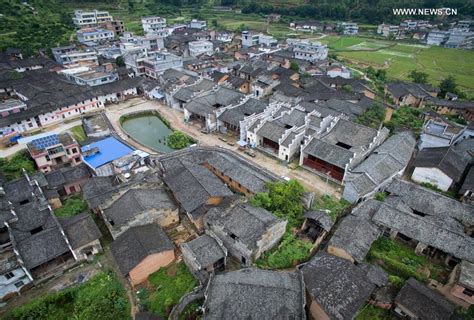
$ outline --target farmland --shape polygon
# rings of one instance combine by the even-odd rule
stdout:
[[[439,47],[433,47],[416,44],[380,40],[361,37],[350,37],[329,36],[318,39],[320,41],[326,43],[332,52],[336,52],[338,56],[351,65],[356,68],[364,68],[370,65],[376,68],[385,68],[390,79],[395,79],[408,80],[408,75],[410,71],[415,69],[425,71],[429,76],[429,80],[433,85],[438,85],[440,81],[450,75],[454,75],[460,88],[470,96],[474,96],[474,51],[470,51],[450,49]]]

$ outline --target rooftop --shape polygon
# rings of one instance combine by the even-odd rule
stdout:
[[[94,169],[96,169],[101,166],[105,164],[109,163],[130,153],[134,150],[120,141],[113,137],[109,137],[98,141],[82,147],[81,150],[83,154],[84,162]]]

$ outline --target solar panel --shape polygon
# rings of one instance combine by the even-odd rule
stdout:
[[[54,145],[60,144],[58,136],[55,134],[48,136],[36,139],[31,142],[34,147],[39,150],[42,150]]]

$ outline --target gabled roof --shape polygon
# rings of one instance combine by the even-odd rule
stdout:
[[[324,211],[322,210],[318,210],[314,211],[311,211],[305,212],[304,217],[315,221],[318,222],[325,231],[329,232],[334,224],[335,221]]]
[[[263,112],[267,105],[266,103],[256,99],[250,98],[245,102],[234,108],[227,109],[223,113],[218,116],[218,119],[226,123],[231,124],[236,126],[240,126],[240,121],[244,120],[244,118],[253,114],[258,114]]]
[[[453,147],[437,147],[435,148],[425,148],[418,153],[413,163],[413,167],[428,168],[436,168],[440,170],[449,177],[456,183],[460,182],[467,167],[471,161],[470,157],[464,155],[456,152]]]
[[[210,197],[221,197],[232,196],[233,194],[224,184],[222,181],[206,168],[199,164],[193,163],[187,160],[180,160],[176,159],[169,167],[165,169],[165,173],[163,179],[174,195],[176,199],[185,210],[190,213],[205,204]]]
[[[203,219],[211,225],[215,225],[223,229],[226,233],[235,235],[237,239],[245,244],[250,250],[257,249],[257,241],[267,232],[269,228],[283,221],[279,219],[265,209],[251,206],[247,204],[238,204],[226,212],[219,208],[212,208]]]
[[[398,294],[395,299],[395,303],[401,305],[406,308],[417,317],[420,319],[444,320],[450,318],[454,311],[454,305],[447,301],[442,295],[435,291],[430,289],[413,278],[409,278]]]
[[[223,87],[219,87],[216,91],[196,98],[188,102],[184,107],[188,111],[201,116],[206,116],[213,113],[217,108],[224,107],[238,103],[244,96],[243,94],[234,90]]]
[[[225,319],[257,319],[261,320],[280,319],[293,319],[297,320],[306,318],[304,307],[304,286],[300,274],[296,273],[271,271],[249,268],[229,272],[211,277],[206,293],[206,299],[205,304],[206,312],[203,318],[209,320],[214,319],[218,320]]]
[[[173,244],[164,231],[156,224],[147,224],[149,225],[131,227],[123,233],[115,240],[111,243],[111,251],[114,258],[119,267],[121,273],[125,276],[146,258],[150,255],[166,251],[174,250]]]
[[[302,269],[307,292],[312,299],[316,300],[321,307],[330,318],[339,320],[352,319],[370,296],[375,286],[367,277],[365,272],[348,260],[331,255],[319,251]]]
[[[406,167],[411,158],[416,142],[416,141],[410,132],[404,132],[393,135],[389,138],[381,145],[366,159],[353,169],[346,177],[346,184],[350,184],[357,192],[360,197],[370,193],[388,179]]]
[[[151,210],[175,210],[176,206],[163,188],[133,188],[126,191],[118,198],[106,208],[102,211],[109,221],[113,221],[115,226],[121,226],[134,219],[138,215]]]
[[[55,170],[44,175],[48,183],[48,187],[53,187],[51,188],[60,187],[69,183],[74,183],[87,178],[91,177],[91,172],[90,174],[88,167],[82,163],[78,165],[71,167],[66,167]]]
[[[66,218],[58,218],[59,221],[63,228],[70,243],[72,248],[75,249],[79,248],[101,238],[102,235],[100,231],[89,213],[85,212],[72,217]]]
[[[210,236],[206,234],[191,241],[181,244],[183,250],[188,250],[192,254],[194,258],[201,268],[205,268],[212,265],[225,257],[226,255],[220,246],[215,239]]]

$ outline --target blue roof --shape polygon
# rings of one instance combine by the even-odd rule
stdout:
[[[96,147],[99,151],[89,156],[83,156],[84,161],[91,167],[95,169],[114,160],[118,159],[134,151],[134,150],[118,140],[113,137],[109,137],[104,139],[90,144],[82,147],[81,150],[83,153]]]

